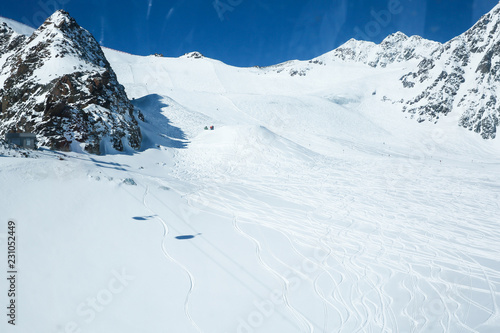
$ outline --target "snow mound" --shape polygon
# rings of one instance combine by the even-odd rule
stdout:
[[[189,149],[181,152],[185,166],[193,172],[210,174],[224,170],[229,174],[240,173],[246,173],[267,168],[269,172],[284,162],[290,163],[293,161],[302,165],[314,159],[315,153],[287,139],[282,137],[262,126],[250,125],[237,125],[233,126],[225,126],[205,131],[193,139],[189,145]]]

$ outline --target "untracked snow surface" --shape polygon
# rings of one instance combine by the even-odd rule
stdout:
[[[235,68],[210,59],[185,56],[180,58],[139,57],[105,49],[106,56],[134,104],[144,113],[142,151],[131,155],[119,153],[100,156],[39,150],[24,158],[21,152],[0,148],[0,238],[2,253],[6,253],[7,220],[17,222],[18,269],[16,326],[9,325],[4,314],[1,332],[132,332],[270,332],[498,332],[500,328],[500,146],[498,140],[485,140],[458,125],[452,113],[436,124],[414,122],[392,104],[380,101],[384,94],[401,88],[387,84],[401,78],[403,64],[374,69],[366,65],[331,61],[326,66],[297,61],[266,68]],[[0,279],[1,304],[7,304],[7,280]],[[2,255],[2,267],[6,267],[6,255]],[[214,131],[203,129],[214,124]]]

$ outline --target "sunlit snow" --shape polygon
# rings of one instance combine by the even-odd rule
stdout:
[[[40,150],[25,158],[5,149],[0,150],[0,247],[6,250],[6,222],[13,218],[18,224],[19,251],[18,316],[16,328],[1,320],[2,332],[288,332],[497,332],[500,326],[500,228],[500,141],[485,139],[457,125],[457,116],[452,113],[437,124],[412,121],[397,105],[381,101],[383,96],[402,89],[394,84],[406,72],[402,64],[379,68],[331,60],[326,66],[297,61],[267,68],[235,68],[211,59],[139,57],[107,49],[103,50],[129,97],[144,114],[142,151],[134,153],[111,153],[101,156]],[[0,280],[1,301],[4,305],[6,280]]]

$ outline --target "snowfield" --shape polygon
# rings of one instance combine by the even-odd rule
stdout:
[[[2,318],[1,332],[149,332],[270,332],[498,332],[500,328],[500,140],[485,140],[458,125],[454,113],[436,123],[417,123],[396,104],[381,101],[384,95],[405,94],[400,86],[390,86],[406,71],[400,63],[381,68],[324,59],[324,65],[297,61],[266,68],[235,68],[211,59],[139,57],[107,49],[103,50],[134,105],[143,111],[146,121],[140,123],[144,141],[140,152],[117,153],[108,147],[104,156],[55,152],[44,149],[31,153],[29,158],[0,147],[0,246],[5,254],[9,218],[17,223],[18,246],[17,319],[15,328]],[[7,279],[0,279],[0,303],[7,304]],[[6,267],[6,255],[2,255],[2,267]],[[203,130],[213,124],[216,130]]]

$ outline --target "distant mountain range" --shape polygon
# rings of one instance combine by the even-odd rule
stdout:
[[[130,102],[112,67],[94,37],[86,30],[80,27],[67,12],[57,11],[29,36],[17,32],[5,22],[0,24],[0,98],[2,102],[0,120],[0,135],[13,131],[26,131],[36,133],[40,145],[60,150],[82,150],[98,154],[114,149],[118,151],[129,149],[138,150],[141,146],[140,113]],[[452,113],[459,116],[458,125],[477,133],[485,139],[495,139],[500,116],[500,104],[497,100],[500,77],[500,4],[484,16],[468,31],[444,44],[427,40],[417,36],[408,37],[400,32],[390,35],[380,44],[352,39],[337,49],[307,62],[291,62],[266,68],[279,73],[285,70],[295,79],[309,75],[309,71],[320,71],[326,66],[349,64],[357,64],[380,70],[391,70],[398,68],[403,74],[394,84],[400,88],[378,97],[387,103],[400,106],[401,110],[420,122],[428,121],[437,122],[443,117]],[[202,55],[194,52],[190,57],[199,61],[204,61]]]
[[[373,67],[385,67],[391,64],[398,63],[408,65],[408,73],[401,77],[400,82],[412,94],[411,98],[401,100],[397,95],[391,98],[401,104],[403,111],[416,115],[419,122],[427,120],[434,121],[453,112],[461,113],[459,125],[479,133],[485,139],[495,138],[500,116],[500,104],[497,100],[500,77],[500,5],[497,5],[494,9],[484,16],[468,31],[444,44],[427,40],[417,36],[408,37],[399,32],[387,37],[379,46],[369,42],[352,40],[330,53],[333,57],[346,61],[361,62]]]

